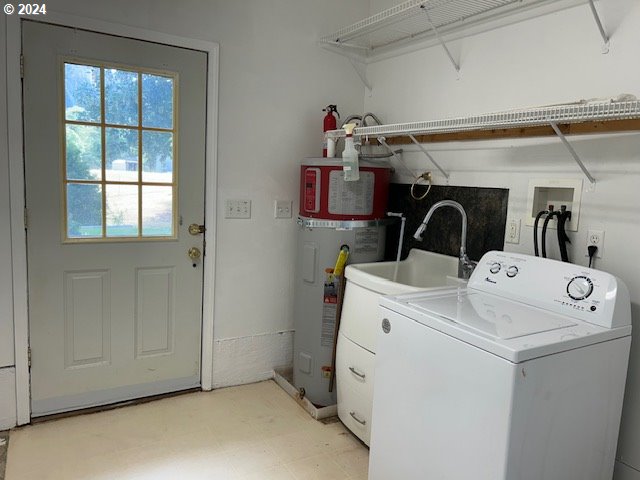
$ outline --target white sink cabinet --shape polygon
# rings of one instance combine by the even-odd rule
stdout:
[[[399,262],[397,281],[393,280],[396,262],[382,262],[357,264],[347,266],[345,273],[347,280],[338,339],[336,359],[336,369],[338,414],[342,422],[368,446],[370,439],[376,340],[382,319],[378,306],[380,296],[398,294],[450,286],[464,281],[457,279],[458,265],[458,258],[412,248],[406,260]]]

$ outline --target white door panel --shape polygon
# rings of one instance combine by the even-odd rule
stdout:
[[[36,416],[198,386],[200,382],[200,343],[202,308],[202,259],[193,261],[186,255],[191,246],[203,250],[203,235],[189,235],[188,224],[204,224],[204,185],[206,77],[206,53],[28,21],[23,23],[23,49],[25,61],[24,102],[26,199],[29,214],[28,241],[32,409]],[[124,112],[124,107],[108,109],[109,94],[104,93],[97,110],[103,123],[99,142],[103,165],[89,171],[98,184],[87,185],[95,195],[101,195],[102,228],[83,225],[78,235],[96,236],[96,231],[114,232],[131,228],[146,231],[147,216],[176,227],[174,238],[119,238],[66,241],[64,189],[83,188],[71,183],[62,158],[69,158],[62,143],[71,130],[61,86],[65,61],[86,65],[103,65],[101,76],[102,86],[111,66],[123,71],[140,69],[136,84],[144,94],[144,72],[169,72],[174,75],[174,132],[146,130],[143,121],[147,104],[142,93],[138,93],[138,126],[120,128],[140,151],[139,157],[109,159],[109,136],[114,129],[107,112]],[[152,199],[145,193],[159,186],[108,184],[109,178],[124,182],[160,178],[160,160],[172,166],[165,167],[177,177],[177,197],[156,196]],[[172,153],[145,157],[146,135],[170,135],[173,140]],[[166,194],[173,186],[161,187]],[[87,127],[98,132],[100,125]]]

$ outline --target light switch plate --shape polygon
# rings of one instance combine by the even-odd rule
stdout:
[[[234,219],[247,219],[251,218],[251,200],[235,200],[227,199],[225,205],[225,218]]]
[[[274,218],[292,218],[292,201],[288,200],[275,200],[274,205]]]

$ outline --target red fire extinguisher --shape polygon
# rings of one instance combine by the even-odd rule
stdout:
[[[333,115],[334,111],[339,119],[339,114],[337,110],[337,105],[328,105],[323,111],[327,113],[324,118],[323,127],[323,132],[337,129],[337,123],[336,119]],[[323,141],[323,157],[327,157],[327,142],[326,137]]]

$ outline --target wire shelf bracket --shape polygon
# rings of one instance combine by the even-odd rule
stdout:
[[[411,170],[406,164],[402,158],[387,144],[385,136],[379,136],[377,139],[393,156],[401,165],[407,172],[409,172],[412,177],[417,177],[416,173]]]
[[[594,0],[588,0],[595,21],[601,35],[604,43],[602,49],[602,53],[605,54],[609,52],[610,46],[610,38],[605,29],[602,23],[598,12],[595,6]]]
[[[353,67],[364,85],[369,91],[372,91],[372,87],[367,77],[366,64],[360,62],[349,56],[348,58]]]
[[[417,140],[414,136],[410,134],[409,137],[414,144],[420,149],[431,162],[441,173],[449,181],[450,176],[435,160],[432,156]]]
[[[556,122],[549,122],[549,124],[572,156],[577,164],[580,168],[585,176],[589,180],[592,190],[595,188],[596,180],[590,173],[582,161],[580,157],[573,147],[566,138],[566,137],[561,131],[558,126]]]
[[[439,42],[453,66],[459,76],[460,73],[460,66],[454,59],[446,43],[440,34],[437,28],[433,22],[427,10],[425,4],[419,6],[426,16],[428,24],[432,30],[438,42]]]

